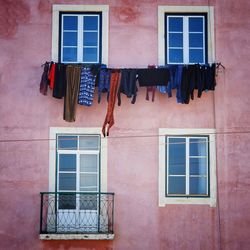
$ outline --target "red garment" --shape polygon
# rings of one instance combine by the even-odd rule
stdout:
[[[52,88],[52,91],[54,87],[55,73],[55,64],[54,62],[51,66],[51,67],[48,78],[50,80],[50,84],[49,85],[51,90]]]
[[[107,136],[109,136],[109,130],[114,124],[114,115],[113,115],[116,99],[118,89],[120,81],[121,73],[117,71],[115,72],[111,72],[110,85],[110,90],[108,104],[106,117],[102,128],[102,132],[105,138],[106,134],[106,127],[108,124],[107,132]]]

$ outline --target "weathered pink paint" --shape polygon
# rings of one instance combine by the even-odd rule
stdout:
[[[54,241],[48,242],[39,240],[39,191],[48,191],[48,142],[0,142],[0,249],[6,250],[13,249],[117,249],[122,250],[171,249],[250,249],[250,170],[249,166],[250,146],[250,87],[249,83],[250,31],[250,2],[245,0],[196,1],[139,0],[118,0],[69,1],[53,0],[1,0],[0,45],[0,94],[1,140],[49,138],[49,127],[56,126],[87,127],[101,127],[105,116],[106,104],[103,97],[101,105],[97,105],[97,97],[93,107],[77,107],[77,121],[72,124],[62,120],[63,101],[43,96],[39,93],[39,83],[42,70],[40,65],[51,58],[51,7],[53,3],[92,4],[106,4],[110,5],[109,50],[109,65],[115,66],[139,67],[157,63],[157,5],[206,5],[210,2],[215,8],[216,60],[222,62],[226,68],[225,74],[220,73],[215,93],[204,93],[201,99],[196,99],[188,105],[177,105],[175,98],[168,98],[157,93],[154,103],[145,101],[145,90],[140,89],[136,104],[132,105],[126,97],[122,97],[122,105],[115,108],[115,124],[111,131],[111,136],[132,135],[157,135],[159,127],[174,128],[216,128],[218,132],[249,131],[246,133],[218,134],[217,139],[218,190],[219,202],[216,208],[196,205],[170,205],[162,208],[158,208],[158,137],[153,137],[112,139],[108,139],[108,190],[116,193],[115,202],[115,241]]]

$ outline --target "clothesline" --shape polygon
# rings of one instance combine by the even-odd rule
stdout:
[[[40,84],[40,94],[47,95],[48,86],[52,91],[52,96],[59,99],[64,98],[64,112],[63,119],[69,122],[74,122],[75,118],[76,104],[91,106],[93,101],[96,86],[98,90],[98,103],[100,103],[101,95],[106,92],[108,102],[107,113],[103,127],[103,135],[109,135],[109,129],[114,123],[114,110],[117,98],[119,107],[121,104],[121,93],[132,99],[131,103],[134,104],[136,101],[138,87],[146,87],[147,92],[145,100],[149,100],[149,93],[152,93],[152,102],[154,99],[156,90],[167,95],[172,98],[172,90],[176,89],[176,95],[177,103],[187,104],[194,99],[194,90],[197,89],[198,91],[197,97],[200,98],[203,91],[215,90],[217,72],[220,67],[225,68],[221,63],[216,63],[203,65],[199,64],[189,65],[168,65],[156,67],[155,65],[150,65],[146,68],[108,68],[102,64],[69,64],[49,62],[43,63],[44,69]]]

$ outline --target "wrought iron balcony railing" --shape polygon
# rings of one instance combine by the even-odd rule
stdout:
[[[114,232],[113,228],[114,222],[114,193],[84,193],[76,192],[72,193],[66,192],[41,192],[40,228],[40,234],[113,234]]]

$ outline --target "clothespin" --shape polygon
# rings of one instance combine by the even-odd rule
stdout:
[[[220,66],[224,69],[225,69],[225,66],[220,63],[222,62],[220,62],[216,64],[218,69]]]

